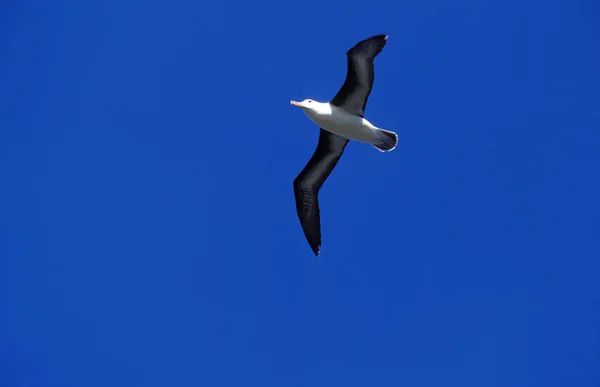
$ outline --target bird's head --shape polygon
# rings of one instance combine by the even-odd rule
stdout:
[[[320,115],[327,114],[329,110],[329,104],[325,103],[318,102],[314,100],[310,99],[306,99],[300,102],[294,101],[293,100],[290,102],[292,105],[297,106],[303,109],[307,114],[312,115]]]

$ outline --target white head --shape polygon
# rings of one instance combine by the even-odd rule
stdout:
[[[323,103],[310,99],[305,99],[304,101],[298,102],[292,100],[290,103],[303,109],[307,115],[326,115],[331,113],[331,109],[328,103]]]

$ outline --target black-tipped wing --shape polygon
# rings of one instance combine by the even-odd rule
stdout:
[[[338,162],[349,140],[327,131],[321,128],[317,148],[308,163],[294,181],[294,192],[297,212],[305,235],[308,242],[315,255],[319,256],[321,243],[320,214],[318,199],[319,190]]]
[[[374,82],[374,58],[381,52],[387,41],[387,35],[377,35],[357,43],[354,47],[347,51],[347,74],[344,83],[334,98],[330,101],[333,105],[341,107],[351,113],[362,117]]]

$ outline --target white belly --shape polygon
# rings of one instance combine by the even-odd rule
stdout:
[[[331,106],[331,114],[321,115],[308,114],[310,119],[317,125],[326,130],[348,139],[359,141],[371,144],[377,140],[376,132],[377,128],[364,118],[351,114],[342,109],[335,106]]]

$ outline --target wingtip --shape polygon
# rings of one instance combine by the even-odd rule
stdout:
[[[365,39],[366,40],[376,40],[381,39],[386,40],[390,37],[389,36],[388,34],[376,34],[378,35],[374,35],[369,38]]]
[[[321,249],[320,246],[315,246],[317,247],[312,248],[312,250],[316,257],[319,257],[321,253]]]

